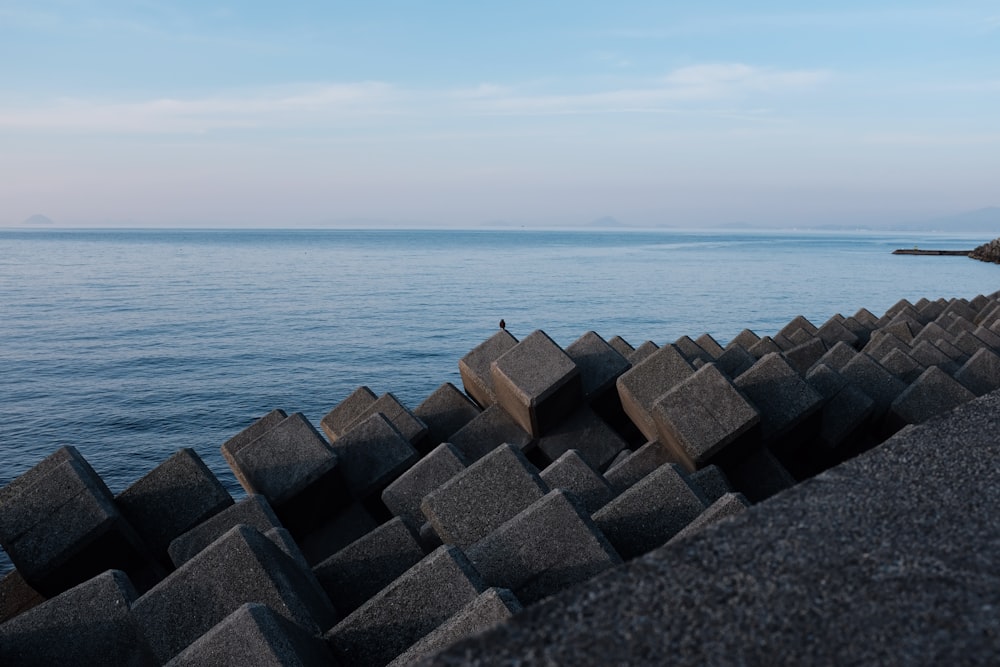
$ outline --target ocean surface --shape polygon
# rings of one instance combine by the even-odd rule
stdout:
[[[116,494],[182,447],[193,447],[237,499],[244,494],[219,453],[220,444],[273,408],[303,412],[314,424],[358,386],[367,385],[377,394],[390,391],[412,409],[444,381],[461,387],[457,363],[464,354],[494,333],[501,317],[517,338],[541,328],[563,347],[591,329],[608,339],[619,334],[636,347],[647,339],[660,344],[708,332],[723,345],[744,328],[771,335],[800,313],[818,325],[837,312],[847,316],[864,307],[879,315],[900,299],[971,297],[1000,290],[1000,267],[959,257],[892,256],[897,247],[970,249],[991,239],[978,236],[920,234],[468,231],[318,231],[58,230],[0,230],[0,488],[62,445],[75,445]],[[0,573],[10,565],[0,552]]]

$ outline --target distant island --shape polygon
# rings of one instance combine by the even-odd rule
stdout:
[[[22,221],[21,225],[29,225],[33,226],[42,225],[55,225],[54,221],[50,218],[41,214],[34,214]]]

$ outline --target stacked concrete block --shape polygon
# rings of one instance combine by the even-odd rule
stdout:
[[[870,330],[875,330],[878,319],[876,316],[867,309],[862,307],[851,317]]]
[[[974,399],[975,395],[956,380],[937,367],[930,367],[921,376],[904,390],[893,402],[890,408],[888,419],[892,422],[893,431],[907,424],[918,424],[938,414],[945,412]]]
[[[935,321],[927,324],[914,336],[913,345],[921,341],[925,341],[936,344],[938,340],[944,340],[948,342],[953,342],[953,336]]]
[[[109,570],[76,586],[0,625],[0,665],[23,667],[61,665],[123,665],[150,666],[161,664],[148,648],[133,622],[129,611],[138,594],[126,574],[117,570]]]
[[[827,345],[823,340],[818,337],[810,337],[805,341],[785,351],[783,355],[788,363],[801,375],[805,375],[810,368],[828,351]]]
[[[620,336],[617,335],[608,340],[608,344],[620,354],[624,358],[628,359],[635,350],[635,348]]]
[[[815,364],[823,364],[836,371],[840,370],[859,353],[844,342],[838,342],[825,353]]]
[[[283,525],[265,498],[261,495],[253,494],[223,510],[174,539],[168,546],[168,553],[174,567],[179,567],[235,526],[242,524],[252,527],[263,533]]]
[[[584,581],[621,562],[621,558],[573,495],[563,490],[553,490],[466,550],[469,559],[490,585],[510,589],[523,604],[531,604],[571,585]]]
[[[909,344],[892,333],[880,330],[873,334],[867,345],[863,348],[862,352],[869,355],[874,359],[881,359],[885,357],[893,351],[897,350],[908,353],[912,347]]]
[[[751,330],[747,329],[744,329],[726,344],[725,349],[728,349],[733,346],[737,345],[747,350],[751,348],[760,341],[760,336]]]
[[[818,330],[816,326],[803,316],[799,315],[794,318],[777,333],[773,338],[776,343],[784,348],[786,346],[791,347],[804,341],[803,334],[806,336],[815,336]],[[801,330],[802,334],[797,333]]]
[[[707,502],[700,490],[694,487],[680,466],[666,463],[626,490],[593,515],[594,522],[623,558],[630,559],[645,553],[665,543],[705,509]]]
[[[715,338],[708,333],[704,333],[693,341],[706,352],[710,356],[713,361],[717,360],[725,351]]]
[[[535,468],[518,448],[505,443],[424,497],[421,505],[422,511],[444,543],[465,547],[478,541],[546,493],[548,489]]]
[[[758,503],[777,493],[795,485],[796,480],[768,448],[761,448],[754,451],[745,458],[737,462],[727,462],[723,468],[734,489],[743,494],[752,503]]]
[[[970,357],[980,350],[989,346],[982,340],[970,331],[962,331],[955,337],[955,346],[962,352],[965,357]]]
[[[603,470],[616,455],[627,448],[627,444],[612,428],[590,409],[584,406],[580,408],[538,440],[537,447],[550,461],[554,461],[571,449],[575,449],[588,464],[596,470]]]
[[[1000,336],[981,325],[980,324],[972,333],[987,346],[996,351],[1000,351]]]
[[[482,411],[477,405],[451,383],[446,382],[439,387],[413,410],[413,415],[427,425],[427,433],[420,451],[429,451],[443,442],[448,441],[451,436],[465,426]]]
[[[0,624],[44,602],[46,598],[28,584],[16,569],[12,569],[0,579]]]
[[[421,560],[425,554],[411,531],[401,519],[394,518],[331,556],[314,567],[313,571],[322,587],[339,612],[345,614],[350,613]]]
[[[580,373],[575,363],[564,351],[541,330],[536,330],[492,363],[491,370],[497,401],[520,426],[534,437],[539,437],[578,407],[582,398],[582,387]]]
[[[362,499],[379,494],[390,483],[419,459],[419,454],[411,444],[382,413],[376,413],[354,426],[332,445],[338,459],[340,472],[353,497]]]
[[[722,469],[716,465],[709,465],[700,469],[689,475],[688,479],[696,488],[700,490],[703,497],[709,502],[714,502],[723,496],[732,491],[729,481]]]
[[[577,450],[570,449],[539,473],[540,477],[550,489],[562,489],[574,493],[579,499],[588,513],[592,514],[614,497],[614,491],[605,478],[597,473],[580,455]]]
[[[115,500],[121,512],[164,565],[169,566],[168,546],[174,539],[233,504],[233,499],[193,449],[185,448],[177,452],[118,495]]]
[[[376,395],[366,386],[360,386],[324,416],[321,420],[320,425],[330,442],[334,442],[341,436],[357,421],[358,417],[370,408],[377,400]]]
[[[381,396],[357,417],[342,435],[347,435],[354,428],[365,422],[368,418],[377,414],[382,414],[408,442],[416,448],[420,447],[427,433],[427,426],[405,406],[391,393],[386,393]]]
[[[923,326],[923,323],[905,314],[899,314],[891,322],[873,332],[871,338],[875,338],[876,334],[890,334],[907,345],[911,344],[914,338]]]
[[[892,403],[907,386],[904,382],[889,372],[876,361],[864,353],[860,353],[838,370],[844,378],[855,385],[875,401],[876,410],[875,414],[876,418],[887,412]],[[914,359],[920,360],[914,355]]]
[[[462,639],[484,631],[508,619],[522,610],[522,605],[513,593],[507,589],[492,587],[485,591],[420,640],[391,662],[388,667],[406,667],[414,664],[422,658],[447,647]]]
[[[739,344],[730,343],[716,361],[716,366],[730,378],[736,377],[751,367],[758,360]]]
[[[633,351],[627,358],[631,365],[634,366],[638,364],[652,354],[656,352],[660,347],[652,341],[644,341],[640,346]]]
[[[841,319],[841,324],[857,337],[857,346],[861,347],[867,343],[873,330],[852,316]]]
[[[939,347],[928,341],[921,341],[910,349],[909,353],[911,357],[925,368],[936,366],[948,373],[952,374],[958,370],[959,365],[942,351]]]
[[[495,334],[465,355],[459,362],[459,370],[465,391],[470,396],[484,409],[496,403],[496,398],[491,369],[492,363],[518,343],[517,339],[505,330],[500,330]]]
[[[835,318],[831,318],[816,330],[815,336],[824,342],[827,347],[831,347],[838,342],[843,342],[853,347],[859,344],[859,337],[849,329],[845,325],[841,320]]]
[[[664,464],[676,462],[674,455],[668,447],[657,440],[652,440],[612,465],[604,472],[604,476],[616,494],[625,490]]]
[[[591,402],[597,400],[609,392],[614,391],[617,378],[631,367],[628,360],[595,332],[589,331],[567,347],[564,352],[576,366],[580,374],[581,390],[584,401]]]
[[[977,396],[981,396],[1000,387],[1000,357],[989,348],[984,347],[971,356],[969,360],[954,374],[954,378],[970,391]]]
[[[673,543],[687,538],[700,532],[706,527],[728,517],[738,515],[747,509],[751,503],[741,494],[737,493],[726,493],[715,501],[693,520],[670,539],[668,543]]]
[[[478,597],[487,588],[482,577],[459,548],[444,545],[426,557],[329,630],[323,637],[339,662],[347,667],[387,664],[420,639],[435,629]]]
[[[120,512],[104,482],[75,448],[67,446],[60,449],[0,490],[0,543],[25,581],[45,597],[52,597],[108,569],[124,569],[142,591],[163,576],[162,568],[153,563],[149,550]]]
[[[205,665],[251,665],[263,667],[281,667],[291,665],[312,666],[336,664],[323,640],[286,619],[267,606],[259,603],[248,603],[241,606],[168,662],[165,667],[199,667]]]
[[[709,363],[667,392],[654,403],[653,414],[658,430],[659,440],[670,449],[675,459],[691,471],[703,466],[726,447],[757,425],[761,418],[757,410],[713,363]]]
[[[934,345],[939,349],[952,361],[956,364],[960,365],[967,361],[969,355],[965,354],[962,350],[958,348],[954,339],[943,339],[934,340]]]
[[[262,603],[313,635],[335,623],[336,612],[324,594],[312,582],[299,565],[257,530],[240,524],[229,531],[137,600],[132,607],[132,615],[156,658],[161,664],[167,662],[245,603]]]
[[[761,437],[766,441],[774,441],[787,436],[798,426],[822,407],[823,399],[779,354],[770,354],[762,358],[752,367],[734,380],[734,384],[760,412]]]
[[[976,325],[966,318],[949,314],[950,319],[944,327],[947,331],[957,338],[962,332],[968,332],[970,333],[975,330]]]
[[[355,501],[344,507],[337,510],[320,524],[305,535],[295,537],[308,563],[316,564],[377,528],[382,517],[377,517],[362,503]]]
[[[756,359],[760,359],[768,354],[781,353],[785,350],[780,346],[769,336],[764,336],[754,345],[750,348],[748,348],[748,352]]]
[[[423,498],[466,468],[465,460],[460,451],[450,443],[442,443],[401,475],[382,492],[382,502],[394,515],[409,523],[410,527],[418,527],[426,520],[420,508]]]
[[[653,405],[657,399],[685,379],[694,374],[694,369],[681,352],[674,345],[666,345],[655,352],[620,376],[616,382],[623,409],[647,440],[653,440],[658,437],[656,424],[652,412]]]
[[[869,422],[875,411],[875,401],[836,372],[823,364],[819,364],[811,370],[806,380],[826,399],[822,409],[821,420],[817,435],[820,444],[829,450],[836,449],[846,442]]]
[[[714,357],[688,336],[685,335],[678,338],[673,344],[685,357],[689,362],[693,364],[697,361],[704,363],[708,363],[714,361]]]
[[[884,368],[907,384],[912,382],[926,369],[922,365],[906,352],[898,348],[893,350],[883,357],[879,359],[879,362]]]
[[[468,463],[478,460],[502,444],[511,444],[525,451],[535,443],[535,439],[512,418],[501,406],[494,404],[484,410],[450,438],[450,443],[456,447]]]
[[[233,468],[236,453],[287,418],[287,414],[282,409],[276,409],[256,420],[250,425],[225,442],[221,447],[221,451],[229,466]]]

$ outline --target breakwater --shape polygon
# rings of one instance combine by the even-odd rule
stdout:
[[[222,657],[266,664],[407,664],[472,633],[526,612],[546,598],[763,502],[879,444],[909,424],[917,424],[1000,388],[1000,293],[968,299],[901,301],[879,316],[864,309],[816,323],[799,316],[769,336],[745,330],[723,347],[706,334],[661,344],[586,334],[564,349],[539,330],[519,340],[502,329],[458,360],[462,390],[446,382],[414,408],[361,386],[325,414],[317,431],[303,415],[275,409],[220,445],[222,453],[249,496],[236,504],[192,450],[182,449],[114,496],[80,452],[64,446],[0,491],[0,542],[18,568],[0,582],[0,663],[206,664]]]
[[[996,239],[987,243],[981,245],[976,248],[970,253],[970,257],[981,261],[1000,264],[1000,239]]]

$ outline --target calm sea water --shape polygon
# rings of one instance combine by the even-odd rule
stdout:
[[[389,390],[412,409],[444,381],[460,384],[456,362],[469,350],[494,333],[500,317],[517,338],[541,328],[564,347],[590,329],[607,338],[620,334],[635,346],[648,339],[660,344],[708,332],[723,344],[744,328],[771,335],[799,313],[819,324],[838,312],[848,316],[864,306],[878,315],[901,298],[971,297],[1000,290],[1000,267],[961,258],[891,256],[895,247],[971,248],[989,239],[976,236],[758,233],[433,231],[7,231],[0,232],[0,484],[2,487],[63,444],[75,445],[117,494],[182,446],[194,448],[236,497],[243,494],[218,451],[221,443],[273,408],[304,412],[314,423],[360,384],[380,394]]]

